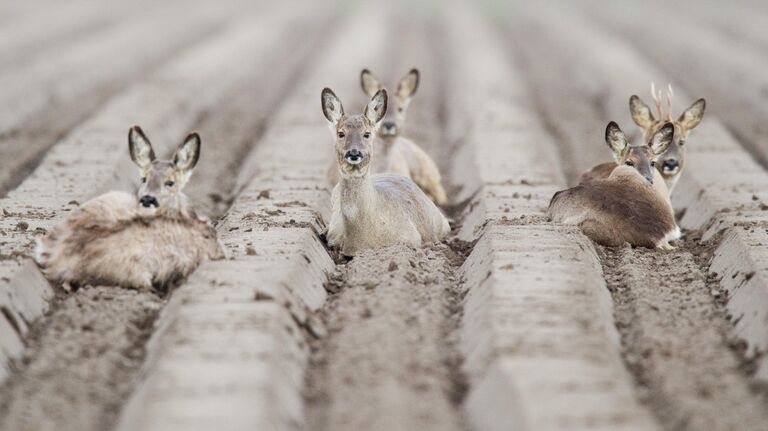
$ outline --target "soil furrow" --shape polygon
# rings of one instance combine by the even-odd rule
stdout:
[[[762,430],[768,422],[764,400],[751,389],[742,358],[728,346],[732,336],[732,328],[721,305],[717,304],[712,294],[716,284],[707,277],[708,266],[701,266],[691,251],[700,247],[697,241],[687,241],[678,250],[667,252],[627,247],[616,249],[603,248],[602,261],[607,284],[614,298],[616,323],[622,338],[625,360],[637,381],[639,398],[649,406],[667,430]]]
[[[319,352],[313,356],[311,367],[319,369],[310,381],[308,401],[313,404],[310,422],[316,430],[459,430],[463,428],[457,413],[457,374],[455,369],[459,359],[455,345],[456,341],[458,283],[455,271],[463,259],[445,245],[440,244],[427,248],[412,248],[397,246],[360,253],[348,263],[339,266],[330,283],[340,291],[331,296],[321,315],[329,333],[316,348]]]

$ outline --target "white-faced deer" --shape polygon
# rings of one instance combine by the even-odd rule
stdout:
[[[673,139],[674,126],[668,122],[656,132],[648,145],[631,146],[617,124],[611,121],[606,128],[605,140],[614,153],[618,166],[613,167],[607,178],[596,178],[555,194],[549,205],[548,214],[554,222],[579,226],[585,234],[599,244],[610,246],[616,246],[626,243],[651,248],[672,249],[669,241],[680,237],[668,199],[664,199],[653,186],[653,162],[666,152]]]
[[[685,158],[689,133],[694,128],[701,122],[706,108],[706,101],[702,98],[697,100],[676,119],[672,118],[672,104],[673,92],[672,87],[668,85],[667,98],[667,110],[663,113],[662,106],[662,91],[657,92],[652,82],[651,90],[657,113],[655,117],[650,108],[636,95],[632,95],[629,101],[630,112],[634,121],[643,131],[643,136],[646,141],[661,127],[669,121],[675,126],[675,136],[673,142],[665,153],[660,158],[657,168],[663,177],[670,194],[679,178],[685,163]]]
[[[326,88],[321,93],[322,111],[329,124],[335,140],[336,167],[340,178],[332,193],[332,212],[328,227],[327,237],[329,245],[339,248],[343,255],[352,256],[359,250],[402,244],[416,246],[441,240],[450,232],[448,220],[425,193],[408,177],[398,174],[387,173],[371,174],[371,167],[375,156],[374,143],[378,127],[385,115],[387,108],[387,94],[385,89],[378,90],[368,103],[362,115],[346,115],[340,100],[330,89]]]
[[[420,79],[420,75],[418,69],[411,69],[399,82],[395,92],[389,103],[395,109],[389,108],[378,130],[378,135],[380,142],[375,151],[375,155],[372,167],[372,172],[377,173],[389,172],[404,175],[409,177],[426,192],[435,203],[442,205],[447,202],[446,194],[441,182],[441,176],[436,164],[428,154],[414,142],[402,136],[405,126],[407,111],[413,96],[417,91]],[[366,68],[361,72],[361,87],[368,97],[372,97],[385,86]],[[333,160],[328,170],[328,180],[331,185],[335,185],[339,179],[338,170]]]
[[[223,250],[218,241],[216,231],[206,219],[197,215],[182,192],[199,158],[201,141],[196,133],[190,134],[178,148],[172,160],[158,160],[148,139],[138,126],[129,130],[129,149],[131,158],[138,167],[142,180],[138,195],[117,191],[108,192],[84,203],[39,241],[36,251],[36,260],[48,278],[56,282],[77,285],[91,284],[116,285],[141,289],[162,288],[189,275],[203,260],[223,258]]]

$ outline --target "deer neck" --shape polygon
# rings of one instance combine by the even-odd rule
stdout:
[[[345,219],[350,220],[363,218],[374,213],[376,204],[376,193],[369,173],[359,177],[354,177],[342,178],[340,182],[340,209]]]

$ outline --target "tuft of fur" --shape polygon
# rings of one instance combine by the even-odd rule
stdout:
[[[149,213],[142,211],[134,195],[125,192],[113,191],[97,197],[85,203],[38,241],[35,253],[35,259],[47,277],[54,282],[81,285],[89,284],[116,285],[130,288],[147,289],[154,287],[164,287],[187,276],[204,260],[224,258],[223,250],[218,241],[215,229],[206,219],[198,216],[189,208],[175,214],[161,213]]]

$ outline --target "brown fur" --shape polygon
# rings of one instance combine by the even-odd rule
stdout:
[[[551,200],[548,213],[552,220],[559,223],[574,224],[580,227],[584,233],[597,243],[608,246],[618,246],[625,243],[650,248],[668,248],[667,238],[675,232],[676,225],[666,202],[658,197],[657,193],[650,184],[632,168],[625,166],[618,166],[607,179],[599,179],[556,193]]]
[[[596,180],[608,178],[615,168],[619,166],[616,162],[607,162],[598,165],[587,171],[582,174],[579,180],[579,184],[585,184]],[[653,181],[652,185],[658,196],[666,202],[672,211],[672,208],[669,191],[666,185],[665,180],[661,173],[657,170],[653,170],[652,173],[653,177]]]
[[[670,87],[667,96],[667,112],[663,112],[661,105],[661,92],[657,93],[652,85],[652,93],[657,112],[655,116],[650,108],[636,95],[632,95],[629,101],[630,112],[634,121],[643,131],[643,137],[646,142],[655,133],[667,122],[671,122],[674,126],[674,139],[670,146],[659,158],[656,168],[662,176],[671,194],[685,166],[689,135],[691,130],[697,126],[702,120],[706,107],[706,100],[701,98],[696,101],[677,118],[673,118],[671,111],[672,99],[672,92]],[[677,168],[671,169],[665,165],[669,162],[677,163]]]
[[[614,153],[615,162],[601,164],[584,173],[578,186],[554,194],[547,212],[554,222],[577,225],[593,240],[604,245],[615,246],[628,242],[634,245],[649,247],[670,248],[668,240],[680,238],[680,231],[675,222],[674,215],[664,182],[652,165],[656,158],[665,151],[673,137],[673,126],[668,123],[653,135],[647,145],[630,145],[624,134],[616,123],[610,121],[605,132],[605,141]]]

